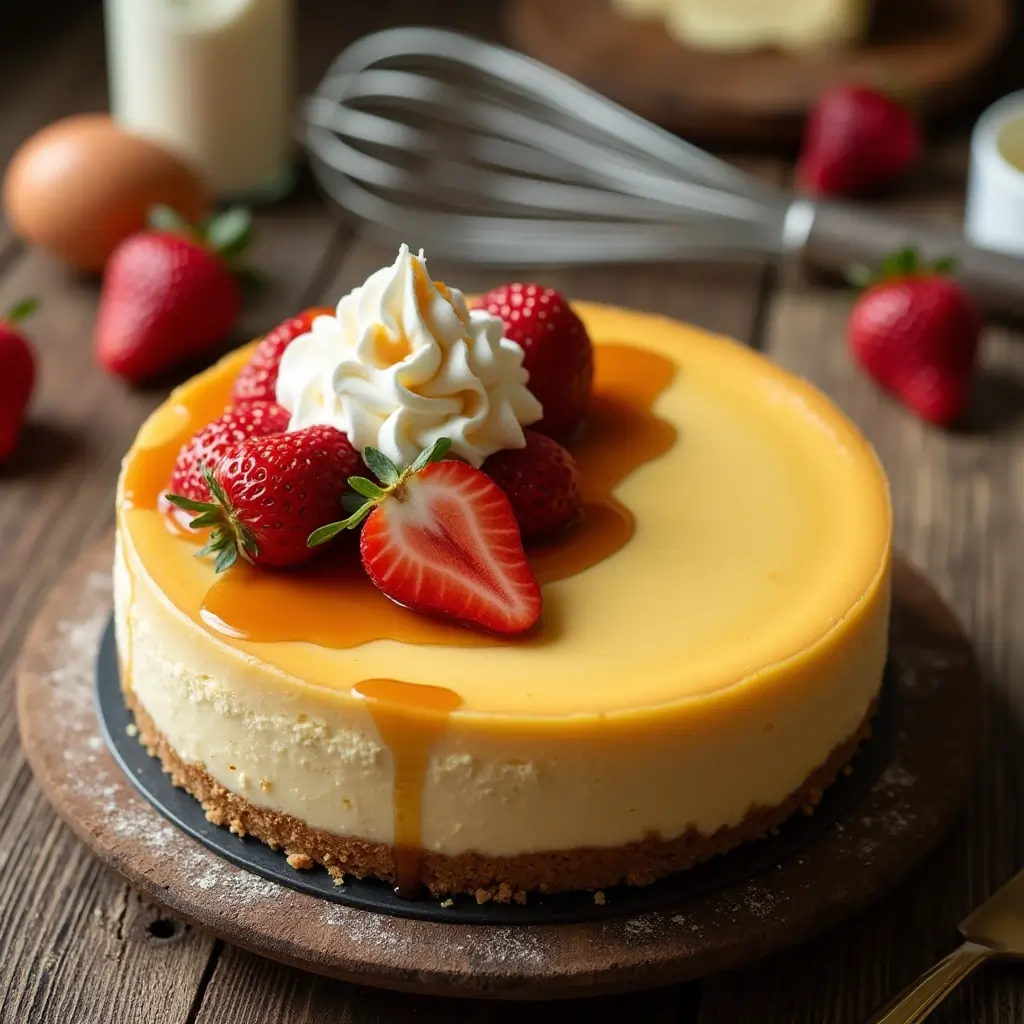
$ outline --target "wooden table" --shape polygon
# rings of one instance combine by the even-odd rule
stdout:
[[[166,918],[88,855],[45,803],[19,751],[13,704],[13,670],[23,636],[48,589],[79,551],[111,527],[117,465],[144,415],[162,399],[164,391],[129,392],[94,368],[90,343],[97,287],[71,276],[0,228],[0,309],[33,292],[45,301],[32,327],[42,358],[42,381],[20,455],[0,470],[0,934],[0,1021],[22,1024],[163,1024],[287,1024],[447,1022],[584,1019],[596,1024],[630,1018],[650,1024],[851,1024],[952,947],[959,918],[1024,862],[1024,559],[1024,333],[992,327],[986,338],[983,373],[966,427],[951,434],[929,429],[882,396],[851,365],[842,342],[848,296],[801,280],[781,280],[772,266],[717,271],[684,266],[557,273],[546,278],[575,297],[604,299],[669,314],[741,339],[821,385],[861,424],[877,447],[893,482],[898,545],[932,577],[974,638],[986,681],[986,757],[968,812],[933,857],[896,891],[849,924],[772,960],[685,987],[567,1007],[438,1002],[350,987],[275,965]],[[26,135],[58,116],[106,104],[99,5],[65,3],[60,15],[28,21],[1,44],[0,154],[5,161]],[[334,299],[390,256],[328,215],[307,181],[288,202],[260,214],[256,261],[273,274],[274,286],[247,314],[237,340],[249,338],[303,305]],[[331,56],[357,35],[388,22],[444,22],[495,35],[495,5],[469,0],[348,3],[312,1],[301,6],[302,86],[311,87]],[[933,145],[923,169],[886,203],[952,221],[960,216],[966,157],[963,130]],[[987,968],[933,1019],[988,1024],[1024,1020],[1024,970],[1011,966]],[[745,159],[755,172],[783,181],[789,168],[780,158]],[[436,267],[469,290],[495,280],[471,271]]]

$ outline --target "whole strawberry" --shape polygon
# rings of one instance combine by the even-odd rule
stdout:
[[[348,481],[355,493],[345,497],[351,516],[311,532],[308,542],[314,548],[342,531],[361,527],[360,550],[362,564],[374,584],[391,600],[414,611],[450,618],[462,624],[501,634],[521,634],[539,621],[542,605],[541,590],[525,557],[519,531],[508,498],[486,474],[463,462],[445,459],[451,442],[444,437],[422,452],[411,466],[401,471],[376,449],[366,448],[363,459],[380,482],[355,476]]]
[[[282,568],[296,566],[308,561],[315,552],[306,545],[310,532],[336,519],[349,476],[357,470],[361,461],[345,434],[330,426],[316,425],[294,432],[249,438],[224,455],[212,471],[207,469],[205,475],[212,500],[204,502],[176,494],[167,494],[169,501],[186,511],[197,513],[190,525],[195,529],[212,528],[209,541],[199,555],[215,554],[217,573],[229,569],[239,556],[259,567]]]
[[[950,425],[963,413],[969,399],[983,322],[977,306],[963,287],[949,276],[950,266],[945,260],[930,266],[921,263],[912,249],[896,253],[883,264],[881,277],[865,290],[853,309],[848,326],[848,341],[854,359],[884,388],[894,394],[922,418],[938,425]]]
[[[827,90],[821,95],[812,109],[807,122],[797,169],[798,181],[807,192],[821,195],[850,196],[862,193],[901,175],[917,162],[921,152],[922,140],[919,126],[907,109],[885,94],[865,86],[842,84]]]
[[[504,320],[506,337],[520,345],[525,353],[523,365],[529,374],[528,388],[543,405],[543,420],[532,425],[533,429],[556,438],[568,437],[584,421],[590,401],[594,370],[592,345],[582,322],[562,295],[555,290],[535,284],[511,283],[495,288],[480,299],[477,306]]]
[[[133,384],[141,384],[181,363],[202,356],[223,343],[234,327],[243,302],[237,263],[251,235],[251,218],[246,210],[235,208],[197,229],[186,225],[169,210],[154,210],[154,223],[161,227],[132,235],[116,248],[106,266],[95,333],[96,358],[102,367]]]
[[[285,321],[266,334],[257,346],[236,379],[233,392],[235,402],[258,401],[275,401],[276,387],[281,358],[285,350],[294,339],[310,331],[313,321],[320,315],[334,315],[334,310],[326,306],[309,309]]]
[[[25,413],[33,392],[36,375],[36,359],[32,348],[19,329],[19,324],[32,314],[39,304],[36,299],[26,299],[16,305],[0,322],[0,462],[6,460],[14,451],[17,446]]]
[[[270,435],[285,432],[290,418],[287,410],[273,402],[250,402],[228,410],[220,417],[200,429],[180,450],[175,463],[169,487],[171,492],[195,501],[208,502],[211,497],[204,470],[214,468],[225,454],[250,437]]]
[[[523,539],[553,533],[576,520],[583,510],[577,467],[570,453],[553,439],[532,430],[525,430],[526,446],[521,449],[507,449],[490,456],[481,467],[508,497]]]

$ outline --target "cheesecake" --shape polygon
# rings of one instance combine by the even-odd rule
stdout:
[[[891,515],[887,482],[874,452],[854,425],[817,389],[740,344],[675,321],[602,305],[573,305],[593,345],[593,385],[586,421],[565,443],[578,469],[583,515],[557,535],[525,542],[525,554],[544,598],[540,623],[521,635],[503,636],[422,614],[389,600],[360,569],[356,541],[294,571],[270,571],[242,560],[220,575],[165,498],[178,453],[193,434],[231,406],[233,384],[252,353],[242,348],[182,386],[145,422],[124,461],[118,489],[114,595],[122,690],[147,748],[217,824],[271,845],[295,868],[325,867],[334,877],[378,877],[408,894],[473,892],[478,899],[523,900],[531,893],[646,884],[764,834],[798,810],[814,806],[870,729],[886,661],[891,569]],[[336,352],[346,332],[376,330],[371,305],[348,298],[305,339],[276,387],[293,417],[354,416],[349,398],[323,400],[308,385],[341,380],[344,372],[311,373],[311,353]],[[516,421],[537,418],[541,409],[514,389],[526,380],[519,358],[508,358],[503,439],[491,444],[516,445]],[[470,335],[478,326],[457,291],[438,286]],[[402,294],[409,304],[437,301],[421,287]],[[411,353],[391,347],[396,365]]]

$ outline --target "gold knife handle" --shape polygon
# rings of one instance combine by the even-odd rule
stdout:
[[[867,1024],[921,1024],[930,1014],[966,976],[986,960],[995,955],[993,950],[971,942],[966,942],[925,973],[870,1018]]]

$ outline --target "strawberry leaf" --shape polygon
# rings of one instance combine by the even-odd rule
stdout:
[[[414,473],[421,470],[430,464],[442,460],[450,449],[452,443],[449,438],[442,437],[435,441],[433,445],[421,452],[410,468],[410,472]]]
[[[190,528],[194,530],[209,527],[214,527],[220,525],[222,521],[222,516],[219,510],[211,509],[200,514],[189,523]]]
[[[168,493],[165,496],[168,501],[183,510],[200,513],[204,513],[212,511],[216,511],[219,507],[216,503],[210,502],[203,502],[189,498],[185,496]]]
[[[338,534],[348,529],[355,516],[359,516],[359,522],[364,517],[361,510],[347,519],[323,526],[312,532],[307,540],[307,546],[312,548],[325,544]]]
[[[844,276],[847,282],[855,288],[863,289],[869,287],[876,278],[871,268],[864,264],[857,264],[847,268]]]
[[[226,493],[221,485],[214,476],[212,470],[209,465],[203,466],[203,475],[212,496],[214,507],[220,507],[226,509],[230,508],[230,501]]]
[[[881,270],[884,277],[897,278],[908,276],[916,271],[920,265],[916,251],[911,247],[904,247],[888,255],[881,264]]]
[[[363,453],[363,459],[366,465],[381,482],[387,487],[395,486],[399,482],[400,474],[396,466],[384,453],[373,447],[366,447]]]
[[[251,564],[255,564],[255,560],[258,555],[258,546],[254,535],[250,528],[241,523],[237,523],[236,528],[238,536],[238,540],[237,547],[243,558]]]
[[[39,307],[40,301],[38,297],[32,296],[23,299],[17,303],[11,308],[3,319],[7,323],[13,325],[22,322],[34,314]]]
[[[350,514],[357,512],[367,503],[362,495],[354,492],[349,492],[342,496],[341,505]]]
[[[372,481],[364,477],[355,476],[348,479],[348,485],[358,494],[365,498],[374,499],[378,499],[382,497],[384,493],[381,487]]]
[[[215,217],[206,227],[205,236],[207,244],[224,259],[230,262],[240,258],[252,240],[252,214],[246,207],[236,206]]]
[[[147,216],[147,224],[152,230],[182,233],[187,233],[191,231],[191,226],[187,220],[176,211],[167,205],[159,204],[149,210]]]
[[[233,544],[227,544],[218,553],[215,563],[215,572],[219,574],[228,570],[234,565],[237,559],[238,547]]]

